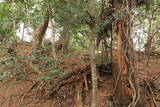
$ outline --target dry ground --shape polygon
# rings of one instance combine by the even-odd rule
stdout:
[[[0,82],[0,107],[76,107],[75,99],[77,98],[76,83],[72,83],[65,86],[62,86],[57,93],[54,93],[54,97],[50,98],[46,98],[44,93],[46,93],[46,91],[44,91],[45,83],[43,82],[36,82],[38,77],[39,77],[39,74],[33,74],[29,75],[32,80],[33,81],[20,80],[22,81],[17,81],[14,79],[7,79],[4,81]],[[160,77],[159,79],[160,73],[160,60],[157,56],[149,58],[149,63],[147,57],[141,54],[138,54],[139,62],[137,62],[136,67],[138,72],[136,74],[136,78],[138,79],[140,86],[141,91],[140,96],[141,94],[140,102],[142,102],[142,107],[156,107],[155,103],[156,105],[157,103],[157,107],[160,107]],[[110,101],[108,97],[111,93],[113,91],[112,80],[112,75],[108,75],[107,73],[100,73],[100,78],[98,86],[99,90],[98,91],[98,95],[97,99],[98,103],[98,107],[111,107],[112,102]],[[64,71],[66,73],[71,72],[75,70],[84,66],[86,65],[82,63],[80,63],[81,55],[75,55],[64,59],[60,62],[64,62],[58,66],[59,69]],[[83,106],[85,107],[89,107],[91,102],[91,78],[89,74],[87,77],[88,86],[89,90],[86,90],[84,86],[83,90]],[[26,56],[29,54],[27,50],[31,50],[30,45],[27,44],[26,46],[21,46],[22,50],[23,48]],[[113,70],[117,70],[115,69],[117,65],[115,64],[116,65],[111,65],[113,66]]]

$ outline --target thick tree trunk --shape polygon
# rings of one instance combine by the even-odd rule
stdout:
[[[119,70],[118,72],[114,72],[114,74],[113,74],[115,79],[114,84],[115,90],[113,99],[117,102],[120,107],[134,106],[137,104],[138,96],[137,92],[138,88],[137,87],[137,83],[135,82],[134,73],[136,71],[135,66],[134,52],[133,47],[133,43],[131,37],[131,33],[132,25],[130,20],[130,16],[129,15],[121,19],[117,20],[116,29],[117,27],[117,41],[118,59],[118,66]],[[125,14],[126,12],[122,10],[119,9],[124,8],[122,4],[116,4],[115,2],[115,6],[117,9],[117,14]]]
[[[92,100],[91,107],[97,107],[97,92],[98,88],[97,83],[97,73],[96,69],[95,54],[95,47],[96,33],[96,28],[95,15],[96,17],[95,13],[96,15],[95,11],[96,13],[95,9],[96,5],[96,0],[91,0],[91,15],[93,18],[93,19],[90,26],[91,30],[91,34],[90,36],[91,40],[90,51],[90,60],[91,68],[92,82]]]
[[[43,23],[40,24],[38,28],[34,31],[33,35],[35,47],[36,50],[38,50],[42,48],[42,44],[45,33],[48,27],[49,19],[49,13],[46,13],[47,15]]]
[[[129,86],[128,88],[129,84],[129,80],[128,82],[129,75],[129,71],[130,67],[129,62],[128,63],[126,56],[127,58],[127,53],[125,52],[129,50],[126,50],[127,42],[127,38],[125,37],[129,35],[125,35],[126,31],[126,28],[124,26],[125,21],[123,20],[119,20],[117,23],[117,29],[118,27],[117,36],[118,42],[117,40],[118,50],[118,62],[119,72],[116,73],[119,73],[115,75],[117,75],[116,80],[118,77],[118,81],[114,81],[118,83],[117,84],[115,83],[117,86],[116,95],[115,97],[117,101],[118,99],[119,104],[122,106],[128,106],[131,102],[131,90]]]

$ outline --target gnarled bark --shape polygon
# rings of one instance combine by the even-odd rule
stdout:
[[[118,63],[119,71],[113,73],[115,79],[113,80],[116,80],[114,84],[115,88],[114,92],[114,96],[113,98],[117,103],[120,107],[134,106],[137,104],[138,100],[138,90],[137,85],[135,81],[134,72],[136,71],[135,66],[134,52],[133,47],[133,43],[131,37],[131,31],[132,25],[131,23],[129,14],[124,17],[118,20],[117,21],[116,27],[117,29],[116,34],[117,32],[117,40],[118,58]],[[117,10],[116,9],[117,14],[126,14],[126,10],[125,12],[122,8],[125,8],[128,4],[124,2],[123,6],[120,2],[117,6],[117,4],[118,2],[113,5],[115,6]],[[133,7],[128,7],[131,8]],[[124,5],[125,7],[123,7]]]
[[[131,102],[131,90],[129,86],[129,82],[128,80],[129,76],[129,72],[130,66],[128,61],[127,60],[127,54],[125,49],[127,45],[127,38],[124,36],[128,36],[124,34],[127,32],[125,32],[126,28],[124,28],[124,25],[125,21],[123,20],[119,20],[117,23],[117,34],[118,42],[117,40],[118,50],[118,62],[119,72],[116,73],[118,73],[116,78],[117,80],[115,84],[117,89],[116,90],[115,99],[118,100],[119,104],[122,106],[128,106]]]

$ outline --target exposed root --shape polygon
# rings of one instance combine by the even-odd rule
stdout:
[[[70,83],[77,82],[75,81],[81,80],[85,77],[84,76],[88,75],[90,72],[90,65],[87,65],[81,68],[79,68],[72,72],[66,74],[61,78],[57,80],[53,81],[52,80],[50,84],[52,84],[51,87],[52,88],[47,89],[46,87],[45,89],[50,91],[44,96],[50,97],[50,95],[54,95],[52,94],[60,89],[58,88],[62,88],[61,87]]]
[[[155,99],[154,94],[150,85],[147,81],[145,81],[149,90],[150,95],[153,101],[155,107],[158,107],[158,105]]]
[[[74,83],[80,80],[81,80],[85,83],[85,87],[87,91],[88,89],[87,79],[86,77],[89,73],[90,75],[90,65],[86,65],[80,68],[77,68],[77,69],[64,75],[63,77],[56,80],[51,81],[49,84],[50,84],[49,88],[45,88],[43,89],[48,90],[47,94],[45,94],[45,97],[47,97],[47,100],[49,98],[63,86],[67,85],[71,83]],[[97,66],[100,67],[100,65]],[[106,66],[108,66],[107,64]]]
[[[86,76],[84,76],[85,88],[86,91],[88,91],[88,85]]]
[[[76,88],[75,89],[77,90],[76,103],[76,107],[83,107],[82,97],[83,89],[83,85],[82,81],[78,81],[77,85],[76,83]]]

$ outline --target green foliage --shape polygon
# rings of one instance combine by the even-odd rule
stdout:
[[[18,69],[20,68],[16,69],[15,69],[13,73],[12,71],[10,77],[15,78],[18,80],[27,80],[28,79],[24,72],[20,71],[23,69]]]
[[[113,21],[111,20],[109,20],[105,19],[107,20],[102,20],[98,21],[97,28],[96,27],[97,32],[97,36],[100,36],[109,37],[109,33],[111,32],[109,32],[111,29]]]
[[[48,80],[52,80],[58,78],[62,78],[64,75],[64,71],[60,70],[53,70],[51,71],[45,75],[41,77],[41,80],[45,82],[50,81]]]
[[[11,12],[12,5],[7,3],[0,3],[0,21],[1,19],[0,23],[1,27],[0,25],[0,35],[1,37],[0,38],[7,39],[11,37],[12,32],[13,33],[12,29],[13,30],[12,28],[13,24],[13,17],[14,17],[12,10]],[[11,16],[12,14],[13,16]]]
[[[2,72],[4,73],[0,73],[0,81],[4,80],[5,78],[10,77],[11,73],[10,75],[10,72]]]
[[[15,57],[8,57],[10,58],[3,59],[0,61],[1,69],[2,70],[1,73],[1,78],[0,76],[1,79],[5,79],[7,77],[16,78],[18,80],[26,80],[27,78],[25,75],[24,70],[23,72],[22,64],[18,62],[17,58]],[[6,72],[3,70],[8,69],[13,71],[11,72]]]
[[[89,38],[88,37],[83,35],[80,33],[73,35],[70,41],[72,45],[73,44],[75,44],[70,46],[71,50],[74,50],[76,52],[80,52],[85,49],[89,46]],[[85,33],[85,32],[84,31],[84,33]]]
[[[95,57],[95,61],[97,64],[101,62],[101,57],[97,56]]]
[[[107,65],[112,62],[109,60],[112,59],[108,57],[110,56],[105,56],[103,59],[103,64]]]
[[[32,55],[27,57],[28,61],[32,62],[33,64],[34,69],[37,70],[43,71],[44,70],[48,70],[46,71],[56,69],[58,64],[59,64],[59,61],[54,59],[50,57],[47,57],[35,55]]]
[[[82,53],[89,50],[88,48],[90,45],[90,37],[88,36],[90,33],[90,26],[86,22],[91,22],[90,9],[90,0],[49,0],[50,6],[51,4],[52,18],[54,19],[56,26],[60,32],[62,27],[67,26],[69,32],[68,37],[71,37],[70,42],[70,48],[76,52]],[[0,3],[0,39],[7,40],[11,40],[18,28],[21,23],[24,23],[26,27],[30,27],[36,29],[46,16],[45,15],[46,8],[45,4],[43,0],[14,0],[14,2],[10,0],[6,2]],[[32,63],[33,61],[33,68],[40,70],[46,70],[51,71],[41,80],[47,81],[54,78],[61,77],[64,71],[55,70],[53,69],[57,69],[57,64],[59,64],[59,59],[67,58],[71,55],[67,54],[57,56],[57,60],[45,56],[46,52],[50,52],[52,46],[48,45],[38,53],[45,53],[42,55],[33,55],[29,56],[24,60],[26,60]],[[148,26],[149,28],[148,20],[153,12],[153,11],[157,5],[158,7],[154,15],[154,22],[156,26],[151,30],[154,31],[160,24],[160,9],[157,3],[158,3],[158,0],[135,0],[139,6],[132,9],[133,15],[136,13],[140,16],[141,20],[140,24],[143,25],[140,30],[147,32]],[[102,1],[96,1],[96,15],[95,19],[96,25],[96,30],[97,36],[102,37],[109,37],[110,27],[118,20],[124,18],[125,14],[115,14],[117,13],[112,14],[115,21],[110,18],[112,16],[105,16],[109,19],[102,20],[100,17],[102,5]],[[0,74],[0,80],[6,77],[14,77],[18,79],[26,79],[23,69],[23,64],[19,62],[16,57],[9,57],[1,60],[0,69],[2,72],[5,68],[14,70],[10,73],[5,72]],[[156,36],[155,42],[160,45],[160,39],[159,41],[160,36]],[[109,58],[104,58],[104,62],[105,64],[109,63]],[[99,56],[95,58],[97,64],[100,60]],[[138,17],[135,22],[138,22]],[[127,10],[125,7],[124,9],[126,12]],[[82,60],[82,63],[86,62]],[[147,20],[145,23],[145,18]],[[143,39],[146,37],[142,37]],[[156,34],[159,35],[159,33]]]
[[[42,63],[40,67],[39,65],[39,70],[50,70],[58,68],[55,66],[60,63],[56,60],[52,58],[46,57],[40,57],[39,61]]]
[[[63,54],[56,57],[59,59],[67,58],[71,55],[68,54]]]

